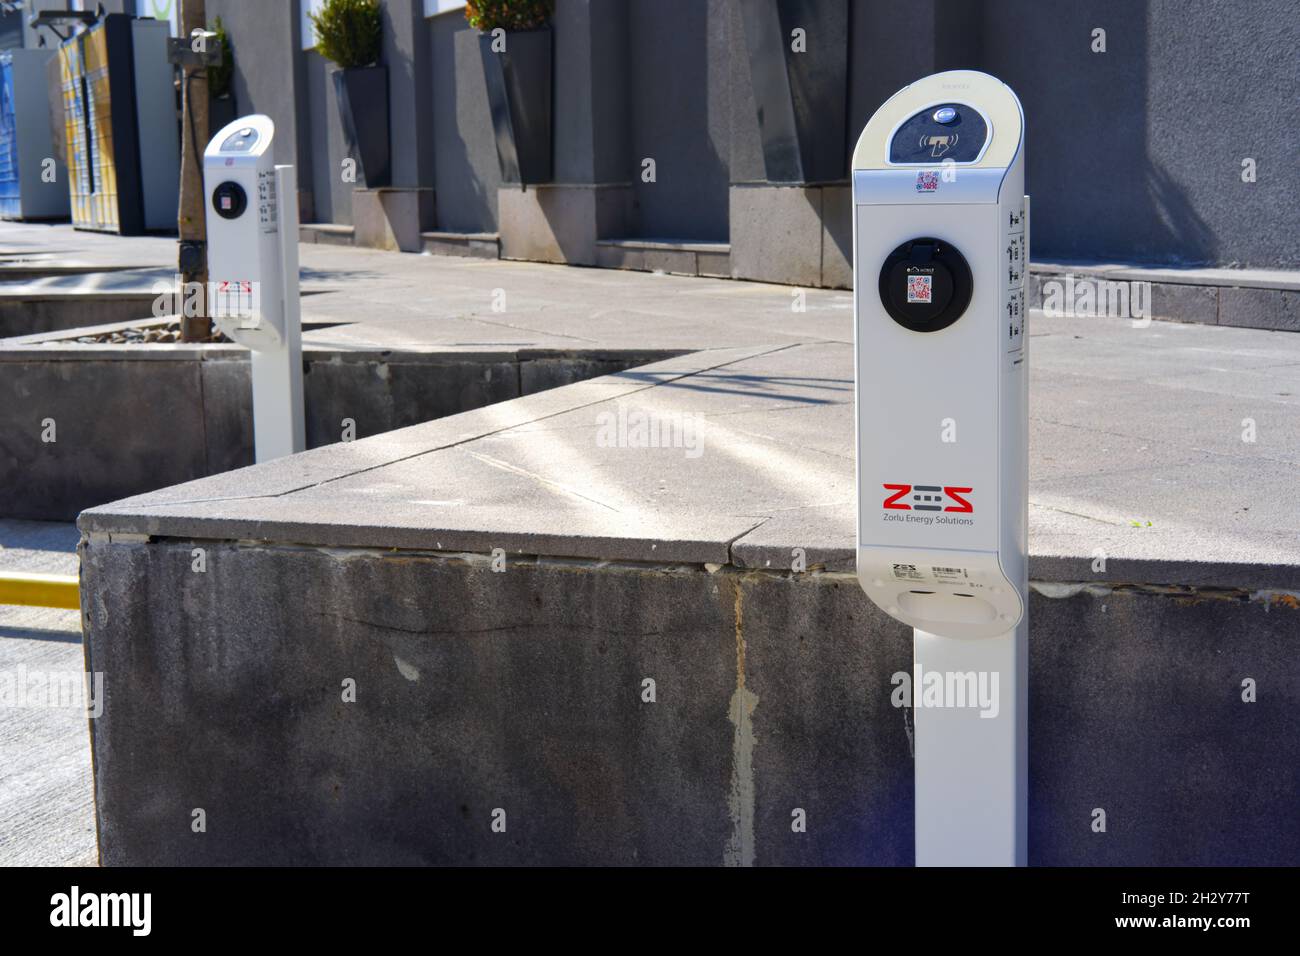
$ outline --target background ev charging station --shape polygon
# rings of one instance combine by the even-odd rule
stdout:
[[[1027,764],[1027,344],[1023,283],[1028,261],[1028,197],[1024,195],[1024,115],[1013,91],[994,77],[968,70],[929,76],[897,92],[869,119],[853,154],[857,483],[858,489],[857,572],[866,594],[887,613],[915,629],[912,699],[915,720],[916,858],[917,865],[1026,865]]]
[[[274,123],[261,114],[239,118],[214,135],[203,155],[209,277],[208,292],[209,313],[222,333],[250,349],[256,461],[260,462],[305,450],[299,287],[297,188],[294,166],[273,164]]]

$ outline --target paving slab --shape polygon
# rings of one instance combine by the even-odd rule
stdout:
[[[775,341],[752,356],[714,354],[706,367],[626,392],[635,370],[367,440],[355,447],[323,449],[289,463],[271,463],[87,511],[83,530],[284,541],[305,544],[432,548],[441,540],[459,550],[506,550],[595,559],[634,558],[723,561],[746,567],[789,568],[796,548],[828,567],[850,567],[853,549],[852,358],[850,346],[816,339],[796,346]],[[1283,333],[1194,326],[1133,328],[1127,320],[1044,317],[1031,315],[1031,551],[1033,576],[1058,581],[1073,560],[1105,555],[1135,581],[1204,586],[1279,586],[1295,581],[1300,562],[1300,510],[1287,496],[1300,449],[1300,343]],[[601,429],[640,416],[669,430],[669,447],[608,446]],[[1249,385],[1238,395],[1224,371],[1239,367]],[[672,429],[689,429],[694,447],[672,446]],[[1242,440],[1247,419],[1254,422],[1253,440]],[[666,368],[690,368],[685,355]]]

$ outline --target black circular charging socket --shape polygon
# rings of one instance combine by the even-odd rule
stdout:
[[[922,237],[909,240],[896,247],[885,260],[879,276],[879,292],[884,309],[898,324],[912,331],[925,333],[939,331],[955,323],[970,305],[973,283],[971,271],[966,260],[958,250],[946,241],[931,237]]]
[[[230,181],[224,181],[214,189],[212,199],[213,209],[222,217],[228,219],[236,219],[247,209],[247,197],[244,189],[237,183]]]

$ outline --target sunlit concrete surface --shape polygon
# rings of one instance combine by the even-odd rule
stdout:
[[[0,605],[0,694],[6,695],[0,703],[0,865],[94,865],[97,861],[89,737],[85,712],[78,707],[43,707],[32,700],[31,685],[49,688],[48,675],[57,674],[60,679],[78,679],[84,672],[79,611]],[[0,570],[76,574],[78,533],[72,524],[0,520]],[[10,694],[20,678],[27,678],[26,706],[15,706]]]

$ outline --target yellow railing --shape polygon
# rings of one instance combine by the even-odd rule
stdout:
[[[74,609],[80,609],[78,576],[0,571],[0,605],[20,605]]]

